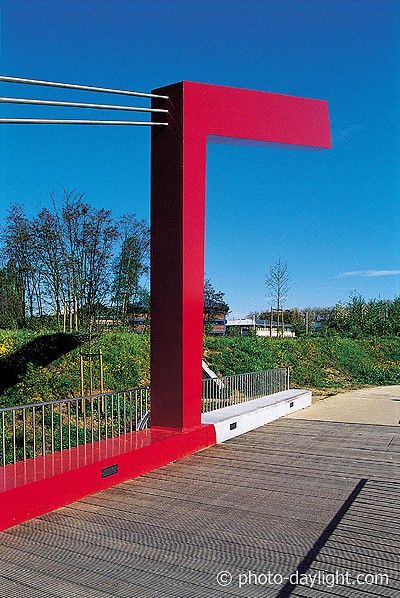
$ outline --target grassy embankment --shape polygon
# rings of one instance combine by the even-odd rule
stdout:
[[[323,338],[313,337],[302,337],[295,339],[243,338],[220,338],[206,337],[204,350],[205,358],[211,368],[222,375],[247,372],[276,367],[291,367],[291,386],[313,389],[317,394],[326,395],[345,389],[351,389],[366,385],[400,384],[400,337],[357,339],[338,337]],[[5,389],[0,397],[0,406],[21,404],[80,395],[79,348],[75,348],[43,367],[27,362],[17,382]],[[104,384],[106,389],[121,389],[149,383],[149,367],[150,341],[148,336],[140,336],[123,332],[103,335],[93,343],[91,350],[95,352],[101,347],[104,361]],[[7,364],[10,357],[40,335],[31,331],[0,331],[0,367]],[[93,365],[93,388],[98,391],[99,387],[98,365],[95,359]],[[85,386],[87,392],[89,387],[89,367],[85,368]],[[83,346],[84,352],[89,352],[88,343]]]
[[[312,389],[316,396],[326,396],[344,390],[354,389],[366,385],[376,386],[381,385],[400,384],[400,337],[354,339],[337,336],[327,338],[319,337],[301,337],[293,339],[245,338],[211,338],[206,340],[205,357],[212,368],[224,375],[277,367],[289,367],[291,371],[291,387]]]
[[[31,362],[30,351],[24,351],[35,341],[43,343],[44,351],[48,350],[46,339],[54,331],[43,331],[39,333],[31,331],[10,331],[0,330],[0,368],[6,375],[8,363],[14,355],[19,354],[23,372],[17,383],[9,386],[0,393],[0,406],[14,405],[58,399],[67,397],[80,396],[80,346],[67,352],[44,367],[39,366]],[[149,370],[150,344],[150,337],[120,332],[113,334],[105,334],[91,343],[85,342],[81,347],[84,353],[96,353],[101,348],[103,354],[104,390],[115,390],[149,384],[150,380]],[[92,386],[94,392],[100,392],[99,360],[95,356],[92,361]],[[89,394],[90,382],[89,358],[85,357],[84,366],[85,394]],[[0,379],[0,387],[5,387]]]

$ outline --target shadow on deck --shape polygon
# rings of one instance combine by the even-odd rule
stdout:
[[[210,598],[221,596],[320,596],[398,596],[400,591],[399,576],[399,463],[400,433],[398,427],[377,425],[282,419],[145,475],[3,532],[0,538],[0,594],[9,597],[28,595],[33,598],[171,597]],[[302,584],[286,579],[297,571]],[[218,584],[217,573],[228,572],[221,579],[226,585]]]

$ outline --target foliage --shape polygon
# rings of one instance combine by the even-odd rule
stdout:
[[[136,303],[143,290],[140,285],[141,277],[148,272],[149,244],[149,230],[144,221],[137,221],[135,215],[129,213],[115,223],[109,210],[95,208],[86,199],[85,194],[65,191],[60,205],[52,195],[52,209],[42,209],[37,216],[30,218],[26,216],[22,205],[16,204],[11,207],[0,235],[7,260],[0,272],[0,325],[9,328],[36,326],[38,319],[42,327],[46,319],[52,318],[59,329],[63,326],[65,315],[70,328],[79,329],[90,329],[99,315],[109,314],[111,301],[114,296],[118,318],[125,320],[129,309]],[[120,242],[121,246],[116,263],[115,256]]]
[[[38,298],[38,290],[37,286],[39,269],[37,261],[37,246],[33,223],[26,218],[22,205],[14,205],[9,211],[6,221],[6,227],[1,231],[1,235],[6,255],[16,270],[16,278],[18,281],[19,293],[19,297],[23,305],[23,318],[26,310],[32,317],[34,312],[34,305]]]
[[[299,338],[239,337],[204,337],[204,358],[213,370],[222,375],[242,373],[277,367],[289,367],[291,372],[291,385],[299,387],[321,389],[352,388],[362,385],[400,384],[400,337],[393,336],[356,339],[332,334],[328,336],[303,336]],[[84,345],[84,353],[96,353],[101,348],[103,354],[104,372],[104,386],[107,391],[150,384],[150,338],[148,334],[140,335],[124,332],[114,332],[100,335]],[[80,395],[79,347],[66,353],[42,367],[32,362],[27,364],[26,372],[15,385],[7,389],[0,397],[0,405],[16,405]],[[38,333],[31,331],[0,331],[0,363],[39,338],[43,338],[45,331]],[[93,358],[93,391],[99,391],[99,376],[98,359]],[[89,361],[85,359],[85,392],[89,390]]]
[[[10,327],[15,328],[23,325],[25,320],[24,307],[24,302],[21,277],[14,260],[10,259],[7,263],[6,267],[0,269],[0,328]]]
[[[229,307],[224,298],[225,293],[215,291],[209,279],[205,279],[204,286],[204,315],[205,325],[209,322],[218,314],[225,314],[229,312]]]
[[[141,284],[142,277],[148,274],[149,270],[150,246],[150,230],[144,220],[137,221],[135,215],[124,215],[120,221],[120,228],[122,232],[122,244],[120,252],[114,264],[113,298],[116,318],[123,325],[127,324],[129,314],[148,312],[148,292]]]
[[[366,301],[360,294],[354,293],[350,295],[348,303],[344,305],[340,303],[326,313],[325,318],[320,319],[324,324],[325,334],[337,333],[350,336],[354,338],[361,338],[367,336],[384,336],[389,334],[400,335],[400,297],[396,298],[392,301],[386,300],[372,300]]]
[[[365,384],[400,384],[400,337],[354,339],[332,335],[328,337],[273,338],[263,337],[250,338],[246,337],[232,338],[228,337],[210,338],[205,339],[205,359],[212,369],[222,375],[227,375],[277,367],[290,367],[292,384],[301,387],[319,388],[352,387]]]
[[[338,303],[333,307],[316,307],[312,308],[308,307],[302,310],[296,309],[284,310],[284,321],[291,324],[291,328],[297,336],[308,334],[321,334],[325,336],[336,335],[348,336],[354,338],[375,337],[393,335],[400,336],[400,297],[390,300],[372,299],[367,301],[360,295],[352,292],[347,303]],[[269,311],[252,312],[257,319],[267,319],[271,316]]]
[[[104,390],[115,390],[150,384],[150,340],[149,335],[139,335],[123,332],[100,335],[96,338],[86,342],[83,348],[84,352],[96,354],[101,347],[103,356],[104,374]],[[80,396],[80,349],[76,348],[66,353],[44,366],[39,366],[35,363],[29,362],[26,367],[26,371],[13,386],[5,390],[0,397],[0,406],[24,404],[71,397]],[[36,339],[44,337],[32,331],[0,331],[0,368],[4,357],[10,357]],[[99,360],[93,356],[92,364],[93,392],[100,392]],[[90,377],[89,358],[85,357],[84,380],[85,393],[90,391]]]

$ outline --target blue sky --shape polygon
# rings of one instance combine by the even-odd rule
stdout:
[[[278,258],[287,262],[292,281],[286,307],[327,306],[346,301],[354,289],[367,298],[393,298],[400,295],[400,250],[399,99],[400,2],[388,0],[202,0],[67,0],[1,0],[0,73],[6,75],[144,91],[184,79],[329,100],[333,149],[317,153],[216,145],[209,145],[207,168],[206,274],[217,289],[223,291],[234,315],[267,308],[265,277]],[[146,128],[94,127],[44,127],[0,125],[0,222],[11,202],[23,202],[29,214],[50,203],[49,192],[61,198],[63,189],[86,191],[89,202],[112,210],[116,217],[127,211],[149,218],[150,131]],[[122,97],[4,84],[0,84],[0,95],[78,101],[130,102]],[[91,118],[93,114],[54,108],[0,106],[2,116]],[[110,117],[110,113],[97,113],[98,118]]]

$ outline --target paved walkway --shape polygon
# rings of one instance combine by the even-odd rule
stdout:
[[[367,598],[400,595],[400,536],[400,426],[369,423],[344,423],[314,419],[316,405],[303,412],[311,419],[284,418],[141,477],[4,532],[0,536],[0,596],[7,598],[111,598],[201,598],[274,596],[280,598],[288,596],[332,598],[339,596]]]
[[[398,425],[400,422],[400,385],[391,386],[368,388],[342,393],[319,401],[306,410],[298,411],[287,417],[295,419],[346,422],[388,425]]]

